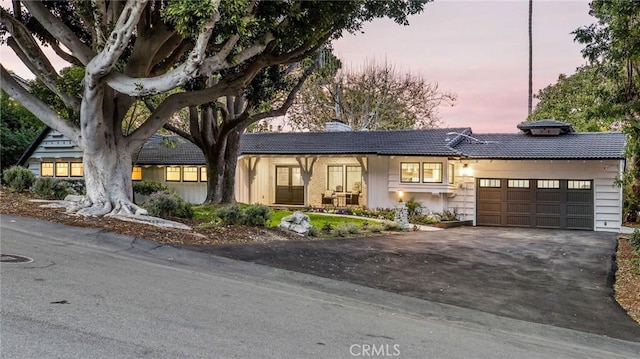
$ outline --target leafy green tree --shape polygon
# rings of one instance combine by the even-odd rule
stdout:
[[[0,95],[0,111],[1,115],[0,128],[0,162],[2,171],[7,168],[16,164],[20,157],[32,142],[44,126],[39,120],[17,101],[11,99],[3,90]]]
[[[614,130],[619,130],[621,125],[619,115],[613,111],[610,102],[614,85],[610,79],[605,76],[597,65],[579,67],[576,72],[569,76],[563,74],[559,75],[557,82],[541,89],[535,97],[540,100],[527,120],[532,121],[544,119],[555,119],[571,123],[576,130],[586,132],[594,132]]]
[[[359,68],[343,70],[338,60],[329,58],[326,70],[318,72],[306,83],[287,116],[287,124],[295,130],[323,131],[325,123],[337,119],[348,125],[355,130],[384,130],[438,127],[439,121],[438,107],[445,105],[449,106],[455,104],[456,97],[454,93],[440,91],[437,84],[430,83],[419,76],[409,73],[400,73],[391,64],[372,61]]]
[[[224,96],[238,96],[262,69],[269,66],[294,63],[306,58],[331,39],[340,37],[343,31],[353,32],[360,30],[363,24],[374,19],[387,17],[400,24],[407,24],[407,16],[423,11],[425,1],[392,0],[388,1],[313,1],[171,0],[83,1],[17,1],[10,2],[11,8],[0,8],[0,40],[6,43],[37,78],[73,113],[78,113],[78,123],[69,121],[49,102],[44,102],[17,84],[4,66],[0,66],[0,86],[13,98],[22,104],[47,125],[57,130],[76,143],[84,152],[83,160],[87,195],[84,202],[75,210],[84,215],[125,214],[145,214],[144,210],[132,203],[131,167],[133,155],[144,142],[161,128],[180,109],[204,105]],[[80,96],[63,86],[63,81],[38,44],[50,46],[60,58],[84,69]],[[147,118],[129,132],[123,132],[123,123],[137,99],[154,99],[165,94]],[[216,79],[205,86],[189,89],[184,85],[197,78]],[[226,125],[232,128],[241,123],[242,119],[234,118]]]
[[[629,168],[631,181],[630,185],[632,194],[629,202],[634,206],[633,210],[637,215],[640,196],[640,1],[618,0],[595,0],[590,3],[590,14],[597,19],[596,23],[580,28],[575,31],[576,40],[586,45],[581,53],[592,63],[597,64],[601,74],[611,81],[613,88],[610,95],[607,99],[610,104],[612,116],[619,118],[623,129],[628,135],[628,152],[631,159]]]

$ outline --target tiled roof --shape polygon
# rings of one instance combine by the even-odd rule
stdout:
[[[454,148],[470,158],[524,159],[624,159],[625,135],[621,133],[611,132],[602,132],[600,133],[574,133],[557,136],[534,136],[523,134],[472,134],[479,141],[463,141]]]
[[[154,165],[158,164],[169,165],[196,165],[205,164],[205,159],[203,153],[197,146],[185,139],[177,135],[165,136],[157,134],[153,136],[144,144],[139,152],[133,156],[133,162],[137,165]]]
[[[330,132],[280,133],[251,133],[243,135],[240,147],[240,154],[279,154],[283,155],[324,154],[368,154],[391,155],[419,155],[452,156],[457,155],[457,152],[447,145],[454,139],[455,135],[446,135],[451,132],[457,132],[468,131],[468,128],[454,128],[451,129],[409,130],[399,131],[364,131]]]
[[[625,135],[621,133],[608,132],[598,133],[574,133],[557,136],[533,136],[525,134],[472,134],[468,128],[401,131],[276,133],[250,133],[242,136],[239,154],[250,155],[322,155],[359,154],[441,156],[479,158],[515,159],[624,159]],[[142,148],[134,159],[135,163],[141,165],[191,165],[206,164],[201,150],[188,141],[178,136],[166,136],[154,135]]]

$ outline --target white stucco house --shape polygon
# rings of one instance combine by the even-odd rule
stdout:
[[[521,132],[510,134],[474,134],[470,128],[460,128],[394,131],[350,131],[342,125],[333,126],[334,131],[298,133],[251,133],[243,135],[240,147],[236,181],[236,197],[239,202],[294,206],[365,206],[369,208],[393,208],[400,199],[414,198],[431,211],[456,210],[462,220],[472,220],[475,225],[554,228],[619,232],[622,222],[622,188],[615,183],[625,170],[625,135],[618,132],[578,133],[568,124],[551,119],[517,125]],[[203,202],[206,192],[206,170],[204,159],[198,148],[185,140],[173,140],[173,146],[163,145],[163,136],[156,135],[143,146],[134,162],[133,180],[148,179],[162,182],[192,203]],[[42,176],[67,177],[82,176],[81,151],[71,142],[55,131],[45,131],[20,160],[36,174]]]

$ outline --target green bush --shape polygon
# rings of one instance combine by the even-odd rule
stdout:
[[[356,224],[352,223],[345,223],[339,226],[344,229],[348,234],[358,234],[360,233],[360,229]]]
[[[393,221],[391,221],[385,220],[382,224],[385,230],[392,231],[397,231],[401,230],[400,225],[397,223]]]
[[[411,197],[405,202],[405,206],[406,206],[408,211],[408,215],[417,215],[419,214],[419,210],[422,206],[422,204],[414,199],[415,198]]]
[[[244,214],[238,205],[234,203],[234,205],[224,207],[219,209],[215,214],[221,219],[224,224],[231,225],[238,225],[244,223]]]
[[[640,230],[637,228],[636,228],[628,240],[635,250],[640,250]]]
[[[384,226],[379,224],[372,224],[367,227],[367,228],[370,232],[375,233],[380,233],[384,230]]]
[[[77,195],[84,195],[86,194],[86,190],[85,183],[84,179],[62,179],[58,180],[60,184],[66,188],[68,193],[70,194]]]
[[[168,188],[161,183],[156,181],[147,180],[143,180],[138,182],[134,182],[133,187],[133,191],[138,194],[147,196],[157,192],[169,192]]]
[[[32,185],[35,179],[35,175],[31,171],[24,167],[20,166],[12,166],[4,171],[3,176],[4,181],[9,187],[12,191],[17,192],[23,192],[29,189]]]
[[[310,237],[319,237],[321,233],[320,229],[316,226],[314,226],[312,225],[309,229],[307,235]]]
[[[271,219],[270,209],[266,206],[261,204],[257,204],[246,207],[244,211],[244,220],[243,224],[251,226],[265,226],[267,222]]]
[[[149,195],[149,196],[142,205],[148,211],[149,215],[168,219],[172,217],[187,218],[192,218],[194,214],[192,206],[177,195],[168,193],[162,191],[158,191]]]
[[[69,193],[69,191],[61,181],[53,178],[47,177],[39,177],[35,182],[32,189],[35,194],[44,199],[56,200],[60,200],[65,198]]]
[[[324,232],[331,232],[333,228],[333,225],[329,222],[324,222],[322,228],[320,229]]]

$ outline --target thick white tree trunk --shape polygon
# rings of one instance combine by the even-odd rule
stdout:
[[[96,148],[89,150],[85,150],[83,161],[86,187],[86,199],[85,204],[89,206],[79,210],[78,214],[91,215],[118,214],[147,214],[144,210],[135,205],[132,201],[132,184],[131,179],[132,159],[126,148],[117,148],[125,146],[120,145],[115,148]]]

